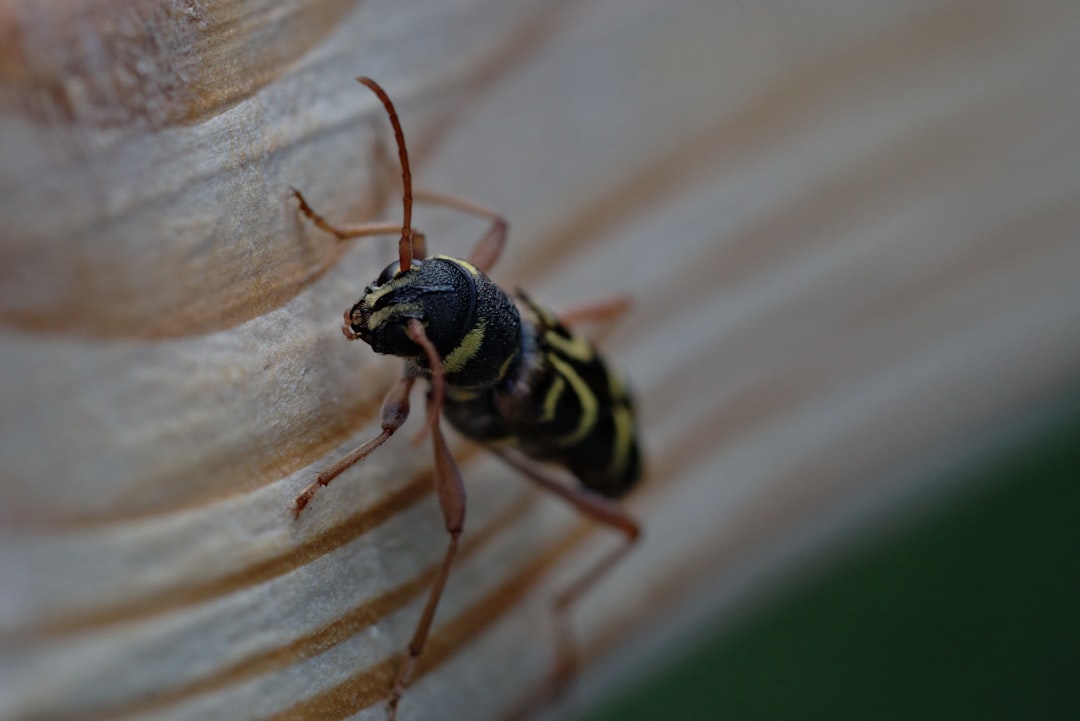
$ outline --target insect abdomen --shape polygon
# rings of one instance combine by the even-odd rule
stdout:
[[[545,324],[537,341],[544,360],[542,378],[537,378],[531,399],[539,422],[535,430],[537,443],[522,438],[523,449],[537,457],[547,456],[564,463],[587,488],[610,497],[618,497],[628,493],[640,476],[640,463],[635,420],[631,397],[617,376],[611,372],[592,346],[582,338],[571,335],[566,328],[557,323]]]
[[[617,376],[609,371],[604,361],[585,339],[575,336],[552,315],[522,295],[525,305],[534,317],[527,325],[529,332],[523,349],[522,374],[516,388],[496,389],[487,403],[505,422],[506,440],[536,460],[559,463],[569,469],[585,487],[609,497],[620,497],[632,488],[641,474],[635,419],[631,397]],[[482,399],[478,399],[469,423],[475,425],[485,414],[478,413]],[[498,430],[498,424],[490,424],[489,431]]]

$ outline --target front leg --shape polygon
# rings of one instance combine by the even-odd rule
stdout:
[[[446,532],[449,538],[443,560],[440,566],[426,604],[407,649],[407,655],[399,670],[387,702],[388,721],[394,721],[398,704],[411,679],[417,662],[424,650],[440,599],[446,584],[452,563],[457,553],[466,513],[466,496],[461,474],[443,437],[437,417],[431,431],[435,458],[435,485]]]
[[[390,438],[406,420],[409,414],[409,395],[415,381],[413,377],[405,376],[385,396],[382,406],[382,432],[376,437],[363,444],[320,473],[315,480],[295,499],[294,516],[297,520],[319,488],[327,485],[335,478],[350,467],[364,458]]]

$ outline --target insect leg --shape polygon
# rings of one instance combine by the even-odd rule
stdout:
[[[554,696],[571,681],[576,672],[577,662],[576,652],[569,628],[568,615],[573,604],[579,600],[609,571],[632,550],[641,533],[641,526],[618,503],[582,488],[570,486],[544,473],[540,469],[516,456],[496,449],[491,450],[541,488],[562,498],[588,517],[624,534],[626,542],[606,555],[556,596],[552,607],[556,629],[557,654],[554,670],[546,688]]]
[[[560,322],[568,326],[583,322],[595,322],[610,323],[617,320],[628,311],[633,302],[630,296],[621,295],[573,307],[557,314]]]
[[[427,408],[427,414],[425,428],[429,430],[433,430],[443,406],[445,395],[445,376],[441,360],[435,347],[427,337],[422,322],[414,318],[409,321],[407,329],[410,338],[423,348],[428,358],[431,375],[431,388],[430,401]],[[417,443],[423,439],[423,432],[415,439]]]
[[[505,246],[508,227],[506,218],[493,211],[465,200],[439,193],[418,190],[413,193],[416,201],[439,205],[490,220],[492,224],[471,251],[468,257],[468,261],[485,273],[495,265]]]
[[[611,332],[614,324],[630,307],[632,303],[630,296],[616,296],[611,298],[574,307],[558,314],[558,319],[562,324],[571,327],[581,323],[603,323],[601,327],[585,334],[588,339],[594,344],[602,342]]]
[[[407,649],[408,655],[400,668],[387,703],[390,721],[395,718],[397,705],[410,680],[417,661],[422,653],[457,550],[464,523],[466,507],[466,495],[460,472],[446,444],[436,414],[432,432],[432,437],[435,459],[435,478],[436,490],[449,539],[445,554],[423,612]]]
[[[416,378],[405,376],[385,396],[381,410],[382,427],[379,435],[363,444],[320,473],[314,482],[309,485],[295,500],[294,517],[297,518],[319,488],[327,485],[335,478],[347,469],[364,458],[390,438],[409,416],[409,394]]]
[[[401,234],[401,225],[388,222],[375,222],[337,226],[330,223],[312,209],[304,197],[295,187],[290,189],[299,202],[299,210],[318,227],[342,241],[360,237],[380,235]],[[413,230],[414,240],[417,233]]]

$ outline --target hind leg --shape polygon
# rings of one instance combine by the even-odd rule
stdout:
[[[617,502],[584,489],[567,485],[529,462],[512,455],[495,450],[499,456],[544,490],[560,497],[591,519],[623,534],[626,542],[604,556],[584,573],[556,595],[552,608],[556,637],[556,657],[553,670],[542,691],[544,697],[555,697],[572,682],[577,670],[578,662],[577,651],[569,625],[569,615],[574,605],[579,601],[613,568],[630,553],[641,534],[641,526]]]
[[[631,307],[632,301],[629,296],[620,295],[572,307],[557,314],[560,321],[566,325],[570,326],[583,322],[613,323],[620,319]]]

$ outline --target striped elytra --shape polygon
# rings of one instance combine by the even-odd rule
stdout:
[[[632,399],[622,383],[588,341],[575,334],[525,294],[520,292],[521,323],[508,323],[499,331],[516,337],[515,347],[497,364],[506,370],[491,384],[479,390],[449,385],[443,414],[463,434],[479,442],[514,447],[533,459],[556,463],[567,468],[587,489],[614,499],[626,494],[638,480],[641,471]],[[499,325],[484,317],[484,306],[479,306],[474,325],[493,327]],[[481,276],[484,283],[505,296],[486,276]]]

